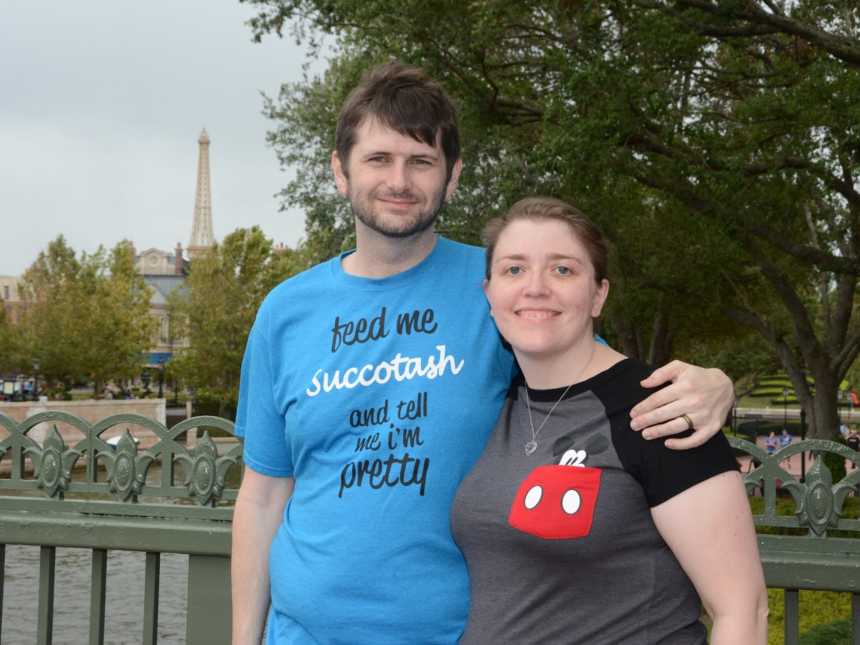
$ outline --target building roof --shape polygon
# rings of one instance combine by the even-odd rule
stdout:
[[[184,292],[185,288],[184,284],[186,279],[184,276],[170,275],[144,275],[143,277],[146,284],[152,287],[155,291],[151,300],[152,304],[166,304],[169,295],[178,289]]]

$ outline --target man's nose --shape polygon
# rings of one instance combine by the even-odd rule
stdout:
[[[401,192],[405,190],[409,187],[409,175],[407,165],[402,162],[398,161],[390,165],[387,181],[391,190],[395,192]]]

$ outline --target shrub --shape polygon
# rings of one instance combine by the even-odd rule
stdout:
[[[805,633],[801,635],[799,643],[802,645],[851,645],[852,641],[852,628],[850,619],[843,619],[820,625],[814,627]]]

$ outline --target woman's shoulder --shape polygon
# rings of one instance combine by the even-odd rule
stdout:
[[[603,393],[619,396],[625,399],[635,399],[640,400],[648,396],[654,389],[641,387],[640,382],[653,372],[653,367],[637,359],[625,356],[613,350],[608,350],[613,353],[607,356],[608,366],[600,372],[594,383],[595,389]]]

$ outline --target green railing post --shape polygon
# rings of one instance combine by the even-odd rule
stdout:
[[[189,560],[186,636],[186,645],[229,645],[231,636],[230,561],[229,557],[198,555],[190,555]]]
[[[795,589],[784,589],[784,643],[787,645],[798,645],[799,641],[799,591]]]
[[[852,594],[852,623],[853,645],[860,645],[860,593],[856,592]]]
[[[146,552],[145,573],[144,609],[143,628],[143,645],[156,645],[157,641],[159,587],[160,577],[160,554],[156,552]]]
[[[54,609],[54,598],[56,547],[52,546],[42,546],[40,550],[39,598],[38,603],[38,620],[37,641],[38,645],[51,645]]]
[[[5,544],[0,543],[0,642],[2,642],[3,611],[4,586],[5,574]]]
[[[103,549],[92,549],[92,556],[90,599],[90,617],[89,621],[90,631],[89,645],[104,645],[104,633],[106,598],[107,550]]]

